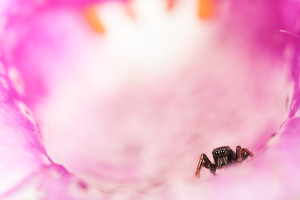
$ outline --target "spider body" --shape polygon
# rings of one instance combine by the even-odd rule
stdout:
[[[205,154],[201,154],[200,158],[195,175],[200,178],[200,170],[202,166],[208,169],[209,169],[212,174],[215,174],[216,170],[217,169],[229,165],[233,163],[241,162],[247,159],[249,157],[247,156],[253,157],[254,155],[246,148],[241,148],[241,146],[237,146],[236,148],[236,152],[234,153],[232,149],[228,146],[224,146],[216,148],[212,151],[212,153],[215,164],[212,163]]]

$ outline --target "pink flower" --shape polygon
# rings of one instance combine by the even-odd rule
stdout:
[[[5,153],[0,159],[0,173],[6,182],[0,188],[2,198],[15,199],[30,197],[38,199],[236,199],[299,199],[300,176],[297,170],[300,162],[299,134],[300,124],[297,113],[299,101],[299,66],[298,62],[300,10],[299,0],[234,1],[228,0],[170,1],[154,0],[110,1],[57,0],[33,1],[16,0],[3,2],[2,8],[3,30],[1,34],[1,132],[3,140],[0,145]],[[193,176],[201,153],[206,153],[211,160],[211,150],[222,145],[247,147],[255,154],[255,158],[217,171],[217,176],[212,176],[207,169],[202,169],[200,180]]]

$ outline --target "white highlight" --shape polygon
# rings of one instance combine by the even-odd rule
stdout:
[[[8,76],[13,86],[18,94],[23,95],[24,93],[24,84],[19,72],[18,71],[15,67],[12,67],[8,69]]]
[[[6,79],[2,77],[0,77],[0,83],[3,87],[4,89],[8,90],[9,88],[9,87],[8,83]]]
[[[28,119],[35,125],[36,125],[36,123],[32,112],[23,102],[19,101],[15,101],[15,102],[18,106],[22,114]]]

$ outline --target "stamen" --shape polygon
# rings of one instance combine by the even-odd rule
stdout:
[[[198,0],[198,14],[199,18],[204,19],[208,19],[212,18],[215,14],[215,4],[214,0]]]
[[[94,6],[87,6],[84,11],[84,14],[87,21],[91,27],[96,33],[100,34],[104,34],[105,32],[105,28],[98,15],[96,10]]]

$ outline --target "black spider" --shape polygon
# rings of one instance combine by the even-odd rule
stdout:
[[[228,146],[224,146],[216,148],[212,151],[212,152],[215,163],[215,164],[212,163],[205,154],[201,154],[200,158],[195,175],[200,178],[200,170],[202,166],[209,169],[212,174],[215,174],[216,170],[216,169],[221,168],[230,164],[234,163],[241,162],[248,158],[248,156],[253,157],[254,155],[246,148],[241,148],[241,146],[237,146],[236,149],[236,153],[234,153],[232,149]]]

